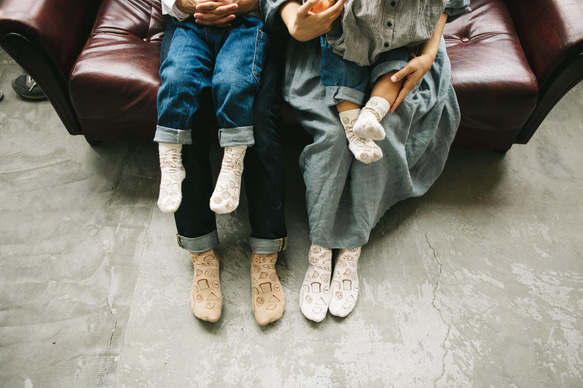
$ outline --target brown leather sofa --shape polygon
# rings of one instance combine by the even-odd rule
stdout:
[[[159,0],[0,0],[0,44],[42,87],[70,134],[84,135],[89,142],[120,140],[152,141],[156,120],[156,93],[158,86],[159,51],[164,29]],[[452,64],[452,81],[461,106],[462,118],[454,146],[506,150],[516,143],[527,143],[548,113],[564,94],[583,78],[583,0],[471,0],[472,11],[446,26],[445,38]],[[283,138],[293,140],[299,132],[296,127],[288,106],[282,108],[282,131],[292,135]]]

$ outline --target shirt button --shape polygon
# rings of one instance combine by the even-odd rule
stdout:
[[[396,6],[396,2],[394,1],[392,1],[391,4],[391,6]]]
[[[392,23],[389,21],[388,23],[387,21],[387,26],[390,27],[392,27]]]
[[[389,47],[389,43],[384,43],[384,47],[387,48]]]

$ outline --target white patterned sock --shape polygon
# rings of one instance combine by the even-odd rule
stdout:
[[[331,249],[323,248],[313,244],[311,245],[309,253],[309,266],[304,279],[300,294],[300,308],[305,317],[316,322],[321,322],[326,316],[328,310],[332,253]]]
[[[390,103],[384,98],[376,96],[372,96],[368,101],[364,108],[362,109],[359,117],[354,126],[354,131],[356,135],[365,138],[375,140],[381,140],[385,138],[386,133],[383,127],[380,123],[390,109]]]
[[[358,298],[358,291],[359,285],[357,269],[358,261],[361,251],[361,247],[351,249],[341,250],[335,265],[331,286],[329,311],[333,315],[339,317],[346,317],[354,308]]]
[[[176,212],[180,205],[182,197],[181,188],[181,184],[185,177],[185,171],[182,162],[181,154],[182,144],[159,143],[159,154],[161,173],[161,178],[159,196],[157,203],[161,211],[166,212]]]
[[[353,126],[360,114],[360,109],[353,109],[339,113],[340,119],[345,131],[349,144],[349,149],[354,155],[356,159],[364,163],[372,163],[382,158],[383,154],[379,146],[369,139],[365,139],[356,135],[353,130]]]
[[[225,147],[221,168],[214,191],[210,200],[210,209],[218,214],[226,214],[235,210],[239,204],[239,200],[244,157],[246,152],[247,146],[234,146],[230,147]]]

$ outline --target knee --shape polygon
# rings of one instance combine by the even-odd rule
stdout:
[[[180,70],[177,66],[163,66],[160,71],[161,85],[167,87],[172,87],[172,85],[179,85],[185,81],[184,72]]]

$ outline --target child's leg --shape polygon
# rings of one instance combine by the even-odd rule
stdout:
[[[364,108],[362,109],[361,114],[358,120],[355,124],[354,129],[355,133],[359,136],[376,140],[382,140],[386,135],[384,128],[380,123],[385,116],[389,111],[391,105],[395,100],[403,84],[404,80],[397,82],[390,81],[390,76],[394,74],[395,70],[381,77],[375,84],[371,93],[371,96]]]
[[[340,112],[339,113],[340,120],[344,128],[349,145],[349,149],[354,155],[356,159],[364,163],[372,163],[382,158],[383,154],[379,146],[370,139],[366,139],[358,136],[353,132],[353,127],[360,114],[361,110],[357,108]]]
[[[343,59],[334,53],[324,37],[321,37],[322,67],[321,75],[322,83],[326,88],[326,100],[330,105],[335,104],[349,144],[349,148],[357,160],[366,163],[371,163],[382,158],[382,151],[374,142],[356,135],[352,130],[355,122],[358,117],[368,82],[368,69]]]
[[[203,27],[190,23],[181,23],[171,19],[167,24],[164,40],[160,73],[161,85],[158,91],[157,105],[158,115],[157,126],[154,141],[159,143],[159,153],[161,173],[161,178],[158,205],[163,212],[176,212],[182,200],[181,188],[185,175],[181,154],[182,144],[192,144],[191,136],[192,118],[198,108],[200,93],[210,80],[210,70],[208,58],[211,55],[204,40]]]
[[[221,44],[216,60],[212,83],[214,103],[217,111],[217,119],[220,127],[219,134],[219,143],[224,149],[223,161],[215,189],[210,201],[210,206],[213,211],[220,214],[230,213],[238,207],[244,158],[247,147],[254,145],[253,128],[253,108],[254,99],[259,90],[262,71],[269,43],[268,37],[262,29],[263,23],[255,17],[240,16],[232,25],[225,40]]]
[[[354,129],[355,133],[359,136],[376,140],[382,140],[386,135],[385,130],[380,123],[385,116],[389,111],[391,104],[393,104],[402,87],[404,80],[397,82],[390,81],[390,78],[399,68],[406,64],[408,57],[407,49],[403,48],[399,48],[388,52],[383,53],[378,62],[373,68],[373,78],[374,84],[370,98],[362,110],[361,115],[355,124]],[[379,73],[383,75],[376,77],[375,73]]]

